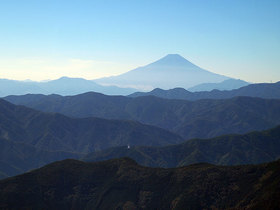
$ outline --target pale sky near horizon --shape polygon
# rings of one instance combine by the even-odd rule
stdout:
[[[216,73],[252,82],[273,82],[280,81],[280,1],[276,0],[180,0],[137,0],[133,1],[127,0],[118,1],[114,0],[58,0],[2,0],[0,6],[0,78],[23,80],[27,79],[38,80],[56,79],[63,76],[91,79],[107,76],[120,74],[155,61],[168,54],[173,53],[179,54],[200,67]]]

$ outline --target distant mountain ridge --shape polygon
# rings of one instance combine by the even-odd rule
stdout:
[[[203,69],[190,62],[181,56],[177,54],[169,54],[159,60],[145,66],[141,67],[135,69],[125,73],[117,76],[107,77],[95,80],[98,84],[113,85],[121,87],[130,87],[138,89],[150,89],[159,88],[168,89],[178,87],[189,88],[202,83],[217,82],[221,82],[230,78],[225,76],[213,73]]]
[[[150,167],[162,167],[169,168],[180,167],[201,162],[205,162],[217,165],[232,165],[255,164],[274,161],[280,158],[280,125],[275,128],[264,131],[253,132],[242,135],[238,135],[234,134],[221,136],[209,139],[192,139],[180,144],[168,146],[160,147],[134,146],[129,148],[125,147],[119,147],[111,148],[101,151],[88,154],[82,159],[85,161],[92,162],[124,157],[128,157],[134,160],[139,164]]]
[[[195,92],[206,91],[210,91],[215,89],[218,90],[230,90],[237,89],[248,85],[251,84],[247,82],[242,80],[236,79],[228,79],[218,83],[206,83],[200,84],[190,88],[188,88],[188,91]]]
[[[216,166],[204,163],[173,169],[148,168],[136,164],[133,160],[125,158],[95,163],[87,163],[75,160],[66,160],[53,163],[34,171],[21,175],[0,181],[0,208],[5,209],[51,209],[55,210],[78,209],[93,209],[97,210],[110,209],[122,209],[127,210],[146,209],[179,210],[184,209],[188,210],[195,209],[260,209],[267,210],[280,208],[279,200],[280,196],[280,162],[276,161],[268,164],[239,166],[234,167]]]
[[[130,88],[121,88],[114,86],[105,86],[99,85],[93,81],[80,78],[61,77],[60,79],[43,82],[25,81],[21,81],[4,79],[0,79],[0,97],[4,97],[10,95],[38,94],[52,94],[69,95],[73,95],[80,94],[85,92],[94,91],[99,92],[110,95],[128,95],[138,90]]]
[[[97,117],[109,119],[113,119],[132,120],[166,129],[180,135],[185,139],[198,138],[209,138],[225,134],[243,134],[251,131],[268,129],[280,124],[280,100],[274,99],[267,99],[247,97],[238,97],[227,99],[218,99],[220,100],[207,99],[195,101],[178,100],[174,100],[159,98],[153,96],[137,97],[136,98],[120,96],[108,96],[101,94],[92,92],[73,96],[64,97],[56,95],[51,95],[47,96],[39,95],[11,96],[4,98],[15,104],[24,105],[39,110],[47,112],[57,112],[72,117],[77,117],[81,118],[90,117]]]
[[[242,87],[238,89],[221,91],[219,90],[206,91],[196,92],[191,92],[182,88],[177,88],[166,90],[161,89],[157,88],[149,92],[138,92],[128,95],[131,97],[150,96],[154,96],[162,98],[171,99],[175,99],[188,100],[192,101],[204,99],[226,99],[235,97],[240,96],[257,97],[269,99],[280,99],[280,81],[275,83],[266,83],[252,84]]]

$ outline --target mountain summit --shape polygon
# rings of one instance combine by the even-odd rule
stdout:
[[[180,55],[178,54],[169,54],[159,60],[155,61],[156,62],[149,64],[152,65],[172,65],[177,66],[184,65],[189,67],[198,68],[199,68],[199,67],[190,62]]]
[[[212,83],[221,82],[230,78],[225,76],[213,73],[209,71],[203,69],[197,66],[178,54],[169,54],[164,57],[152,63],[142,67],[137,68],[126,73],[116,76],[108,77],[95,80],[97,83],[105,85],[115,85],[121,87],[127,87],[145,90],[150,90],[156,88],[169,89],[179,87],[186,88],[186,89],[202,83]]]

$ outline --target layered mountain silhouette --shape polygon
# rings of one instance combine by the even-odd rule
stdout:
[[[138,162],[139,164],[151,167],[158,167],[173,168],[201,162],[205,162],[213,164],[224,165],[256,164],[273,161],[280,158],[280,126],[269,130],[258,132],[253,132],[242,135],[231,134],[233,135],[226,135],[210,139],[193,139],[180,144],[161,147],[157,147],[137,146],[128,148],[126,147],[117,147],[89,154],[84,157],[83,160],[91,162],[111,159],[115,158],[128,157]]]
[[[60,114],[48,114],[37,111],[21,106],[16,106],[8,102],[1,99],[0,105],[0,173],[3,177],[20,173],[43,165],[52,161],[68,158],[75,158],[79,157],[83,154],[115,146],[126,145],[150,145],[158,146],[168,144],[174,144],[184,141],[181,137],[168,131],[155,127],[141,124],[137,122],[116,120],[108,120],[96,118],[92,118],[78,119],[70,118]]]
[[[166,90],[161,89],[157,88],[149,92],[137,92],[130,95],[130,97],[151,96],[155,96],[163,98],[172,99],[180,99],[193,101],[203,99],[223,99],[230,98],[238,96],[242,96],[257,97],[271,99],[280,99],[280,81],[275,83],[269,83],[251,84],[237,89],[225,91],[216,90],[208,91],[195,92],[191,92],[182,88],[177,88]]]
[[[150,64],[142,67],[140,67],[118,76],[107,77],[95,80],[98,84],[109,85],[113,85],[121,87],[130,87],[138,89],[148,89],[150,90],[156,88],[170,89],[176,87],[189,88],[202,83],[212,83],[221,82],[230,78],[225,76],[213,73],[203,69],[190,62],[181,56],[177,54],[170,54]]]
[[[40,95],[11,96],[4,98],[13,103],[28,106],[35,109],[47,112],[57,112],[72,117],[77,117],[81,118],[88,117],[97,117],[111,119],[121,119],[132,120],[166,129],[180,135],[185,139],[198,138],[210,138],[225,134],[243,134],[251,131],[268,129],[277,126],[280,122],[280,100],[274,99],[267,99],[247,97],[238,97],[227,99],[217,100],[209,99],[194,101],[194,102],[182,100],[172,100],[160,98],[152,96],[134,98],[121,96],[108,96],[101,94],[91,92],[74,96],[70,96],[64,97],[56,95],[50,95],[48,96]]]
[[[100,92],[105,94],[114,95],[128,95],[138,90],[130,88],[121,88],[114,86],[105,86],[99,85],[93,81],[80,78],[75,78],[63,77],[56,80],[52,80],[43,82],[23,81],[10,80],[4,79],[0,79],[0,97],[4,97],[10,95],[38,94],[51,94],[70,95],[74,95],[92,91]]]
[[[25,174],[0,181],[0,209],[7,209],[120,209],[216,209],[279,209],[280,189],[280,161],[259,165],[253,165],[230,167],[218,166],[207,164],[198,164],[175,169],[148,168],[138,165],[131,159],[124,158],[95,163],[87,163],[75,160],[67,160],[56,162],[34,171]]]
[[[177,54],[170,54],[155,62],[120,75],[94,80],[63,77],[59,79],[45,82],[17,81],[0,79],[0,97],[7,96],[0,100],[0,180],[0,209],[279,209],[280,189],[280,82],[274,83],[252,84],[210,72],[199,67]],[[140,89],[152,92],[134,92]]]
[[[195,92],[206,91],[210,91],[215,89],[218,90],[231,90],[241,88],[241,87],[249,85],[250,83],[247,82],[242,80],[236,79],[228,79],[218,83],[205,83],[197,85],[188,89],[188,91]]]

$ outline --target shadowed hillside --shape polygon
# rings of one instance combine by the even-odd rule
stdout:
[[[29,144],[24,143],[20,142],[15,142],[10,140],[4,139],[1,136],[0,141],[0,179],[11,176],[17,175],[42,166],[52,162],[69,158],[73,158],[77,159],[81,158],[84,154],[75,153],[71,152],[57,151],[49,151],[37,148]]]

